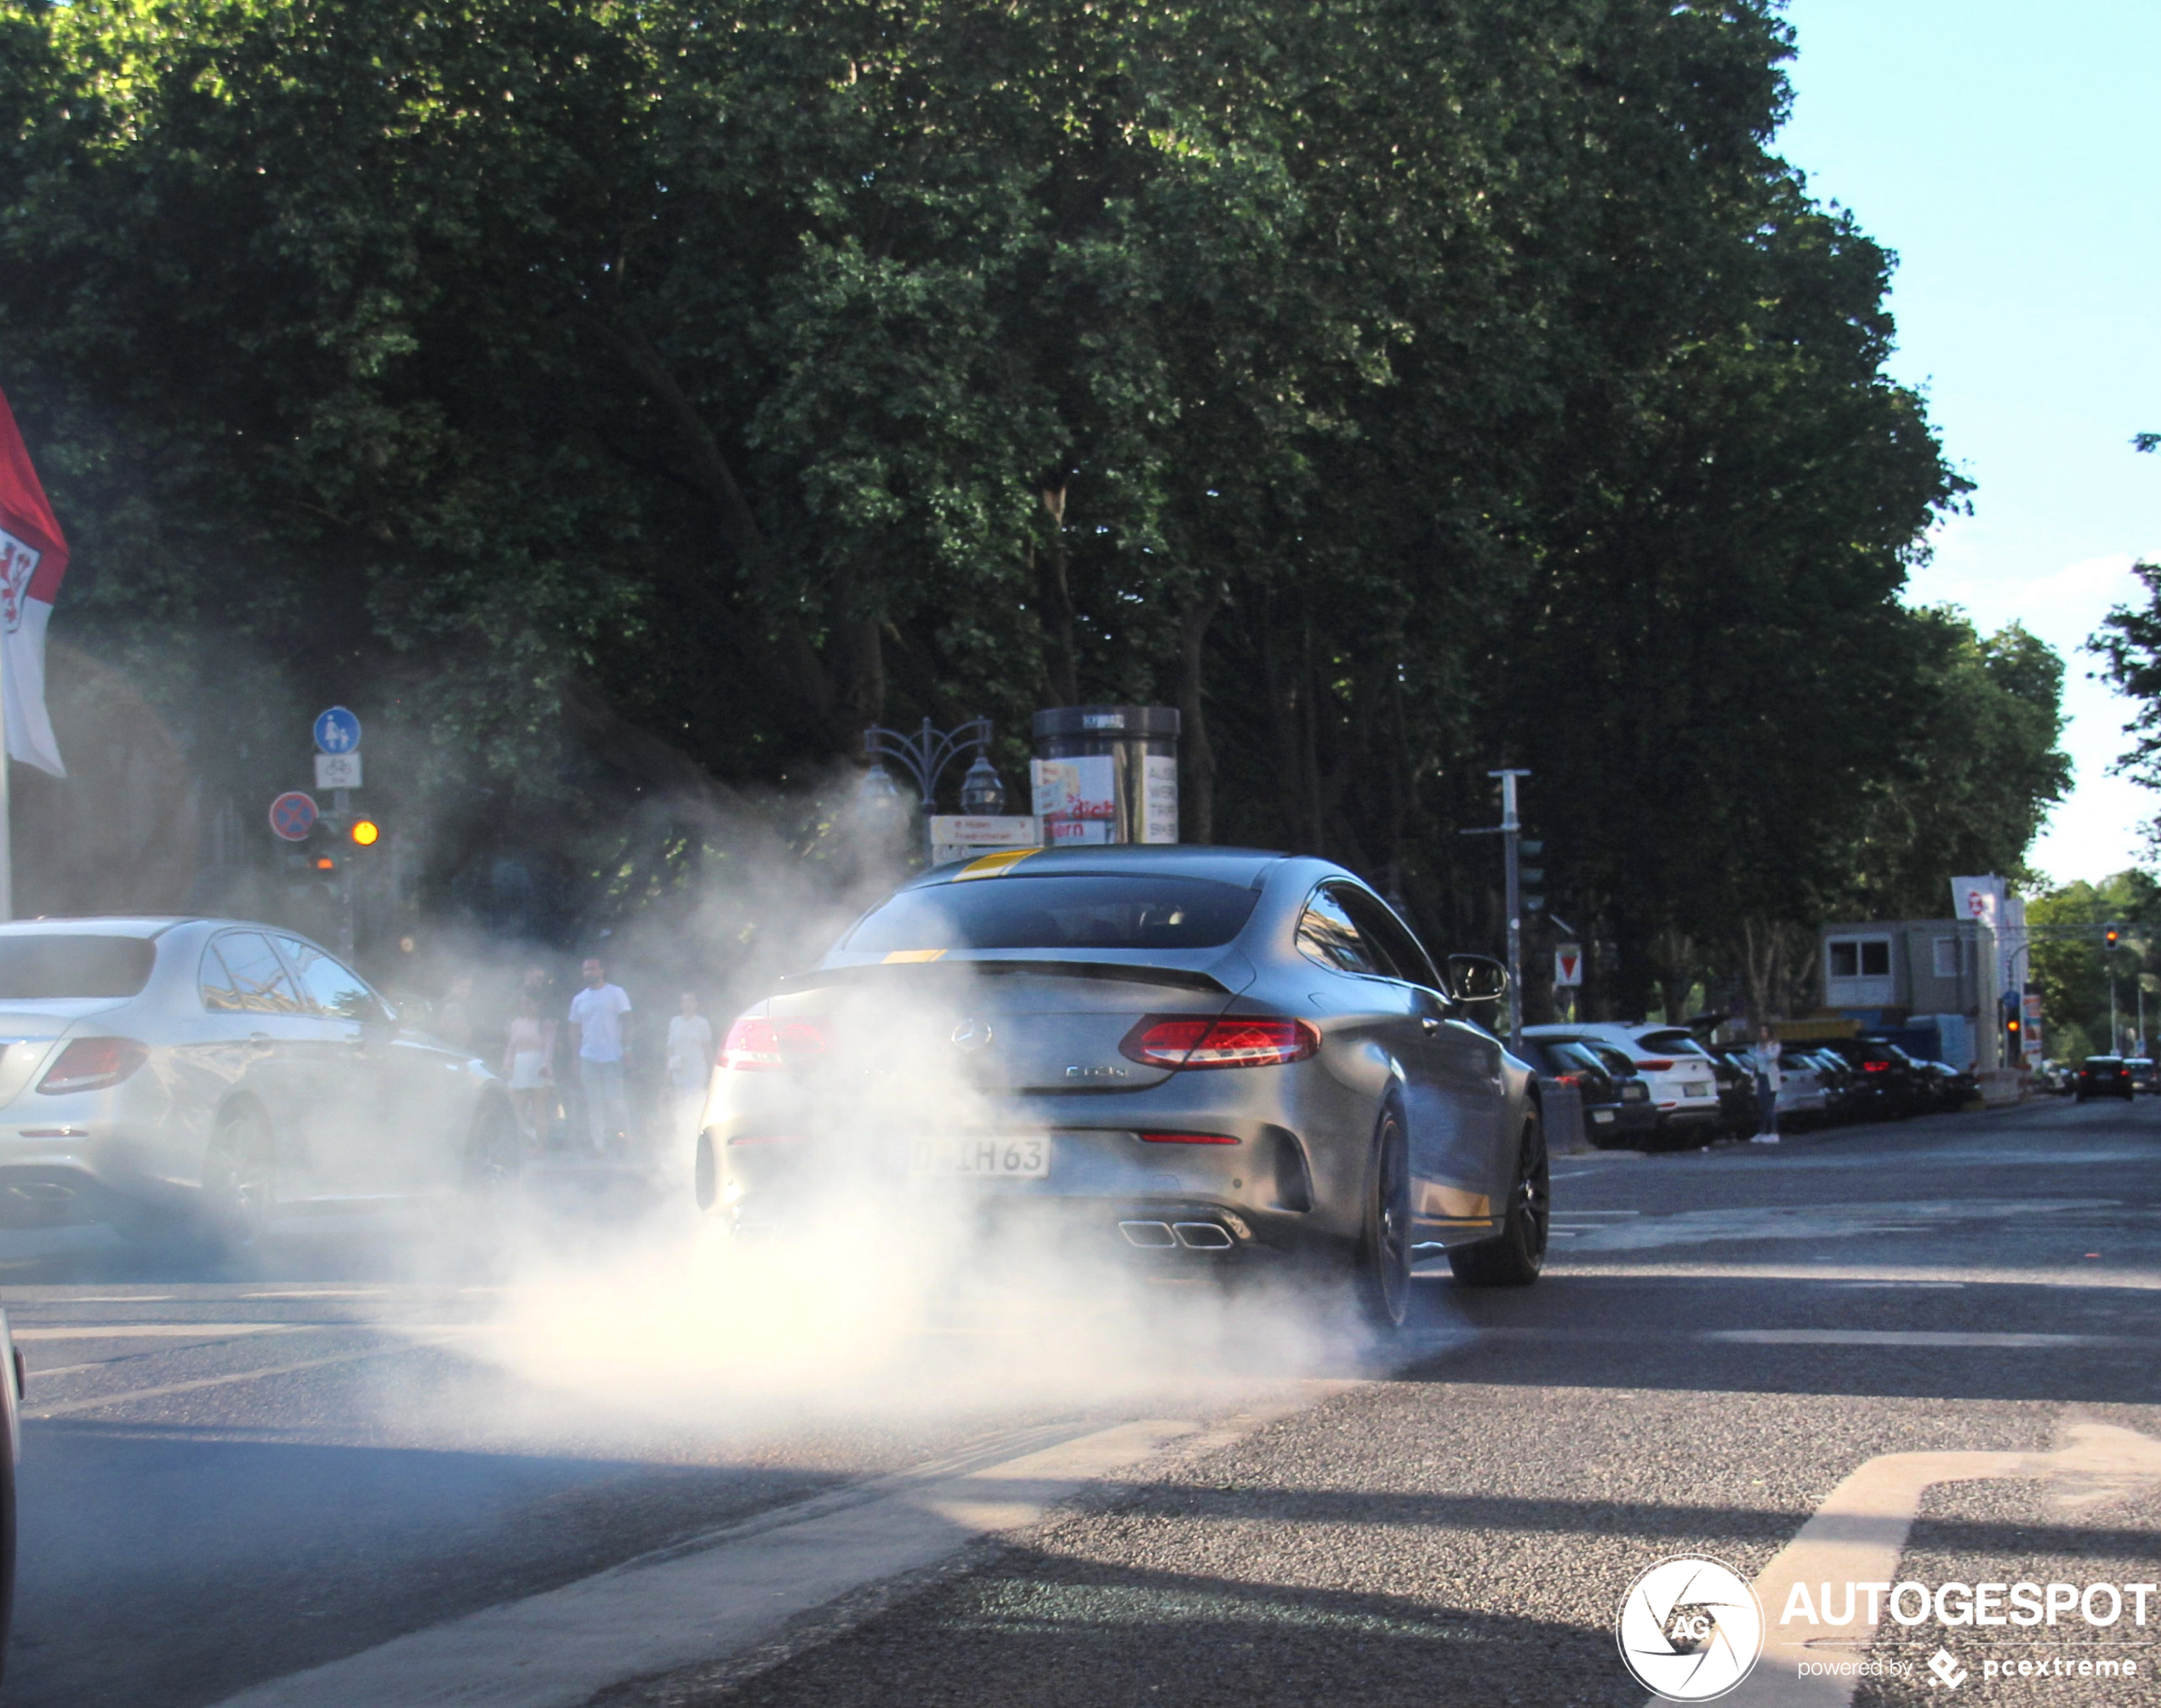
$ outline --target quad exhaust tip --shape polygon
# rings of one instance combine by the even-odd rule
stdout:
[[[1160,1221],[1120,1221],[1120,1230],[1130,1244],[1142,1249],[1165,1250],[1181,1245],[1195,1250],[1222,1250],[1230,1249],[1234,1243],[1229,1232],[1214,1221],[1183,1221],[1172,1225]]]

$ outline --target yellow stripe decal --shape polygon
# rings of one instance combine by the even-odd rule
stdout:
[[[891,952],[883,957],[882,964],[927,963],[938,959],[947,951],[941,949],[904,950]]]
[[[952,881],[955,882],[1002,875],[1022,861],[1040,851],[1034,848],[1019,848],[1001,851],[984,856],[970,863],[955,874]]]

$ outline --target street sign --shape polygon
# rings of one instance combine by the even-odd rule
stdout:
[[[324,754],[342,754],[351,753],[360,748],[362,727],[356,715],[342,706],[334,706],[319,715],[313,726],[314,740],[318,749]]]
[[[351,789],[362,786],[362,756],[358,751],[340,753],[323,752],[315,755],[315,783],[317,789]]]
[[[1575,943],[1557,944],[1554,954],[1554,984],[1558,987],[1580,987],[1582,982],[1582,954],[1580,944]]]
[[[277,796],[268,810],[270,824],[275,834],[290,842],[300,842],[307,839],[319,816],[316,804],[309,794],[299,791],[289,791]]]
[[[978,854],[1004,849],[1033,848],[1042,845],[1042,822],[1034,815],[989,817],[937,815],[931,819],[932,864],[938,865],[973,857]]]

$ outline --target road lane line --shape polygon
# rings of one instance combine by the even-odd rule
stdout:
[[[1970,1331],[1884,1330],[1797,1328],[1793,1329],[1753,1329],[1700,1331],[1696,1338],[1713,1341],[1762,1345],[1801,1345],[1885,1347],[1962,1347],[1991,1349],[2050,1349],[2148,1344],[2134,1337],[2107,1335]]]
[[[1749,1677],[1724,1701],[1733,1708],[1848,1708],[1861,1679],[1799,1674],[1802,1661],[1863,1657],[1873,1643],[1875,1626],[1856,1625],[1850,1641],[1840,1640],[1841,1627],[1780,1623],[1795,1585],[1896,1583],[1899,1562],[1927,1487],[1942,1482],[2091,1476],[2161,1478],[2161,1441],[2116,1426],[2082,1423],[2068,1428],[2068,1445],[2051,1454],[1953,1450],[1881,1455],[1864,1462],[1840,1483],[1788,1545],[1761,1570],[1753,1586],[1765,1615],[1764,1655]]]
[[[884,1495],[835,1510],[818,1500],[768,1515],[697,1551],[664,1551],[562,1587],[407,1635],[339,1660],[264,1683],[228,1699],[220,1708],[573,1708],[610,1685],[721,1658],[774,1633],[785,1621],[868,1584],[936,1563],[983,1534],[1027,1526],[1089,1483],[1116,1474],[1200,1430],[1183,1420],[1143,1420],[1118,1425],[1000,1462],[928,1479],[883,1479]]]
[[[170,1383],[44,1405],[22,1413],[24,1421],[41,1420],[173,1395],[259,1381],[279,1375],[349,1364],[438,1346],[444,1342],[431,1339],[415,1339],[403,1343]]]
[[[254,1335],[290,1333],[328,1325],[260,1323],[208,1323],[47,1326],[37,1325],[13,1328],[13,1336],[17,1341],[28,1342],[102,1339],[200,1337],[203,1339],[233,1338]]]
[[[1868,1348],[1953,1348],[2013,1351],[2151,1346],[2151,1338],[2130,1335],[1946,1330],[1875,1330],[1839,1329],[1793,1328],[1697,1330],[1668,1336],[1648,1336],[1734,1345],[1843,1346]],[[1613,1345],[1611,1331],[1591,1329],[1552,1329],[1531,1326],[1496,1325],[1471,1328],[1467,1334],[1471,1344],[1480,1341],[1597,1345]]]

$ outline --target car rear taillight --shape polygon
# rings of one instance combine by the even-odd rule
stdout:
[[[80,1038],[69,1043],[36,1088],[42,1094],[55,1095],[101,1090],[121,1083],[143,1066],[148,1056],[147,1045],[135,1040],[117,1037]]]
[[[1672,1059],[1656,1059],[1645,1058],[1637,1060],[1636,1066],[1640,1070],[1652,1072],[1666,1072],[1673,1069],[1677,1064]]]
[[[1317,1028],[1302,1019],[1265,1017],[1200,1017],[1152,1016],[1143,1017],[1120,1045],[1121,1055],[1145,1065],[1176,1069],[1233,1068],[1287,1064],[1314,1055],[1320,1045]]]
[[[1876,1061],[1869,1061],[1862,1063],[1863,1071],[1871,1073],[1881,1073],[1889,1071],[1892,1064],[1888,1062]]]
[[[1177,1132],[1143,1132],[1138,1135],[1143,1142],[1159,1144],[1234,1145],[1241,1142],[1235,1136],[1220,1135]]]
[[[1573,1086],[1580,1084],[1582,1076],[1577,1074],[1561,1074],[1554,1076],[1555,1084]]]
[[[779,1071],[807,1057],[824,1053],[828,1043],[822,1028],[813,1021],[799,1020],[738,1019],[730,1026],[719,1053],[720,1066],[733,1071]]]

